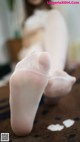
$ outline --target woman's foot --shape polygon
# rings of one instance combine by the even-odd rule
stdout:
[[[61,96],[63,96],[67,94],[71,91],[72,87],[76,80],[76,78],[71,76],[66,73],[67,72],[57,70],[57,72],[56,70],[51,78],[50,78],[47,86],[44,93],[45,93],[45,96],[52,98],[58,97],[59,98]]]
[[[13,74],[10,79],[10,101],[11,119],[11,126],[15,134],[22,136],[26,135],[30,133],[33,127],[33,124],[34,120],[39,104],[40,101],[45,88],[47,86],[48,80],[48,75],[50,66],[50,62],[48,56],[49,55],[45,52],[41,52],[40,54],[33,54],[29,57],[24,59],[18,63]]]

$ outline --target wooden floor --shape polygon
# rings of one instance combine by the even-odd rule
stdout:
[[[7,132],[5,133],[10,133],[10,142],[80,142],[80,67],[79,67],[75,70],[69,71],[69,73],[76,76],[77,77],[77,81],[72,90],[70,94],[60,100],[58,104],[52,107],[46,105],[42,103],[41,104],[38,110],[37,116],[36,117],[34,126],[33,130],[29,136],[23,137],[19,137],[15,136],[12,131],[10,125],[10,121],[9,116],[10,118],[9,105],[9,91],[8,86],[1,88],[0,89],[0,133]],[[51,124],[55,124],[57,123],[62,124],[62,121],[66,119],[71,119],[75,120],[75,124],[71,127],[70,128],[66,128],[60,132],[52,132],[48,130],[47,131],[47,126]]]

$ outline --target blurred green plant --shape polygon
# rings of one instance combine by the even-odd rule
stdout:
[[[13,11],[14,7],[15,0],[7,0],[8,8],[9,6],[10,11]]]

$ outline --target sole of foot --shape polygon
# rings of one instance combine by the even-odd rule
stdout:
[[[32,130],[34,121],[39,104],[43,93],[45,88],[47,85],[48,81],[48,77],[50,66],[50,62],[49,58],[48,53],[44,52],[42,52],[36,60],[38,60],[38,69],[36,73],[33,67],[31,71],[25,69],[24,71],[23,68],[23,63],[25,67],[26,66],[27,66],[27,59],[24,59],[26,60],[25,62],[26,64],[24,64],[24,60],[20,62],[19,65],[21,65],[22,69],[21,70],[20,66],[18,71],[18,65],[17,67],[17,71],[15,67],[15,71],[12,75],[10,79],[10,102],[11,120],[11,126],[14,133],[19,136],[23,136],[28,135],[31,131]],[[34,61],[34,58],[33,59]]]

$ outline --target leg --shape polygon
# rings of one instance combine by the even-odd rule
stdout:
[[[11,119],[11,126],[15,134],[22,136],[26,135],[30,133],[32,129],[34,120],[39,104],[40,101],[45,88],[48,82],[48,74],[50,66],[50,63],[49,58],[47,53],[41,52],[39,53],[34,53],[30,56],[28,58],[24,58],[23,60],[18,63],[13,74],[10,79],[10,101]]]
[[[76,79],[75,78],[70,76],[66,73],[64,71],[65,66],[66,62],[67,53],[68,49],[68,34],[66,25],[63,18],[58,11],[54,10],[52,10],[49,14],[47,21],[48,19],[48,21],[46,25],[45,32],[44,40],[44,44],[46,51],[50,54],[51,60],[51,76],[49,80],[49,82],[45,90],[45,94],[47,97],[51,97],[62,96],[69,93]]]
[[[37,43],[38,44],[33,44],[33,45],[27,48],[23,47],[21,51],[19,53],[19,59],[21,60],[25,57],[30,55],[31,54],[35,52],[39,52],[44,51],[41,45]]]

